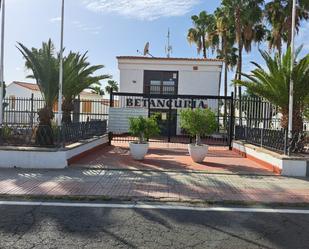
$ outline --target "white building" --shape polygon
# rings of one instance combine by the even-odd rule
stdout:
[[[223,61],[218,59],[169,58],[165,58],[133,56],[118,56],[118,65],[120,72],[120,80],[119,84],[120,92],[125,93],[162,94],[160,95],[201,95],[216,96],[220,95],[220,85]],[[116,132],[127,132],[128,126],[128,117],[139,115],[148,115],[147,99],[139,99],[135,97],[131,99],[127,98],[119,98],[119,104],[121,108],[113,108],[110,113],[110,130]],[[158,98],[150,103],[150,113],[161,113],[161,119],[164,124],[169,118],[169,110],[168,106],[172,104],[172,134],[180,134],[181,132],[179,125],[179,109],[190,107],[191,99],[174,99],[172,103],[165,99]],[[195,105],[203,108],[210,107],[215,111],[218,106],[218,100],[204,101],[196,99]]]
[[[6,98],[9,104],[6,108],[4,118],[6,123],[29,123],[32,118],[36,123],[37,117],[37,111],[44,106],[44,102],[43,97],[37,84],[22,82],[18,82],[14,81],[6,87]],[[107,119],[108,109],[109,100],[103,99],[103,97],[97,94],[85,91],[80,94],[80,101],[79,112],[81,113],[80,117],[80,121],[85,121],[88,119],[102,119],[105,112],[106,116],[104,119]],[[54,107],[54,112],[57,112],[58,108],[58,104],[56,101]]]
[[[219,88],[223,63],[223,60],[213,59],[203,59],[181,58],[155,58],[147,57],[125,56],[118,56],[118,65],[120,72],[120,92],[139,93],[147,93],[149,90],[153,93],[167,93],[163,91],[165,90],[169,93],[174,92],[175,94],[196,95],[219,95]],[[162,86],[160,91],[157,86]]]

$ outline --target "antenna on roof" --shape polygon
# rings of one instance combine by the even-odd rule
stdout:
[[[168,27],[167,42],[167,47],[166,45],[165,50],[167,58],[171,58],[170,57],[172,53],[173,48],[172,47],[170,44],[170,30]]]
[[[148,56],[155,57],[151,54],[150,54],[149,50],[150,44],[151,43],[147,42],[144,47],[143,54],[141,51],[137,50],[137,54],[138,53],[144,56],[150,55]]]

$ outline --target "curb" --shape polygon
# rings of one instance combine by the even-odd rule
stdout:
[[[309,202],[274,202],[252,201],[226,200],[213,200],[191,199],[162,198],[155,198],[147,197],[143,198],[133,197],[122,197],[98,196],[70,195],[12,195],[0,194],[0,200],[13,201],[33,201],[37,200],[50,201],[60,201],[58,200],[67,201],[97,202],[142,202],[165,203],[184,204],[217,206],[221,205],[228,206],[236,206],[255,207],[259,206],[266,207],[297,207],[302,208],[309,207]]]

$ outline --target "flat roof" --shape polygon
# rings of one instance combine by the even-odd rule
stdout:
[[[184,61],[201,62],[221,62],[225,61],[223,59],[209,58],[189,58],[173,57],[167,58],[169,57],[156,57],[138,56],[118,56],[115,58],[120,59],[138,60],[158,60],[175,61]]]

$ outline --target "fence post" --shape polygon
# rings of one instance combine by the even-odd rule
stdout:
[[[150,114],[151,106],[150,105],[151,97],[149,92],[148,97],[148,117],[149,119],[151,115]]]
[[[110,95],[110,107],[114,107],[114,101],[113,88],[111,88]]]
[[[229,131],[229,150],[232,150],[232,146],[234,126],[234,94],[232,91],[231,96],[230,110],[230,114]]]
[[[74,99],[73,104],[73,123],[77,123],[81,120],[83,121],[83,119],[81,119],[82,114],[81,115],[80,107],[81,103],[80,96],[79,94],[77,99]]]
[[[264,127],[263,129],[264,126],[261,127],[263,128],[259,128],[261,131],[261,145],[259,146],[263,147],[263,143],[264,131]]]
[[[288,149],[289,145],[289,142],[288,133],[287,129],[284,129],[284,154],[287,155],[289,154],[289,147]]]
[[[240,89],[242,88],[240,86],[239,89],[239,123],[241,127],[242,125],[242,117],[243,119],[242,113],[243,109],[242,111],[242,94]]]
[[[109,139],[108,145],[111,146],[112,144],[113,136],[113,132],[108,132],[108,141]]]
[[[191,98],[191,110],[195,109],[194,108],[194,98]],[[190,134],[190,144],[193,143],[193,138]]]
[[[33,114],[34,110],[34,95],[32,92],[31,96],[30,107],[30,113],[31,111],[30,116],[30,124],[32,128],[33,126],[34,120],[33,122],[34,116],[34,112]]]
[[[172,99],[169,99],[170,105],[169,103],[169,108],[168,123],[168,142],[171,142],[171,120],[172,116],[171,118],[172,114]]]

